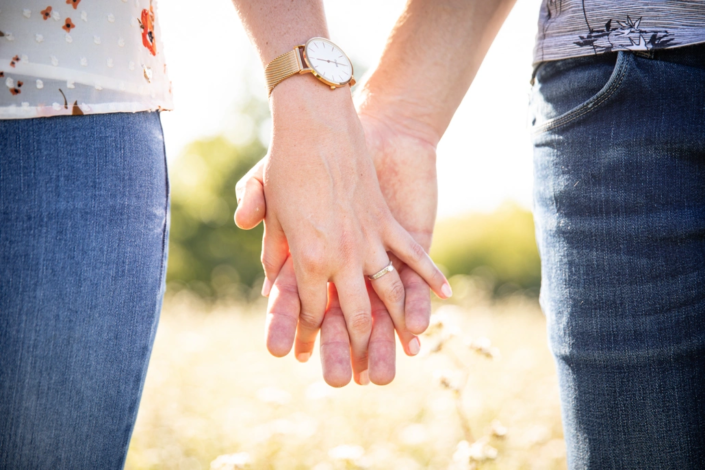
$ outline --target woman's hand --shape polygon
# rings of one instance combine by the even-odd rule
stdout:
[[[266,210],[262,260],[268,282],[273,284],[290,252],[300,301],[295,347],[296,358],[304,361],[309,358],[328,303],[327,282],[335,284],[351,345],[353,372],[358,383],[368,381],[368,343],[372,325],[371,308],[364,277],[380,270],[389,262],[389,251],[417,272],[441,298],[450,296],[450,288],[445,278],[418,243],[394,219],[382,196],[373,163],[366,146],[364,133],[347,88],[332,91],[307,77],[299,76],[283,81],[272,93],[273,138],[263,171],[263,182]],[[398,273],[394,271],[371,283],[398,329],[405,330],[405,291]]]
[[[418,137],[399,122],[389,118],[383,119],[376,113],[363,111],[360,117],[383,194],[393,215],[425,250],[429,250],[436,211],[437,193],[435,162],[435,145]],[[369,378],[373,383],[382,384],[390,383],[395,374],[394,326],[407,355],[418,354],[420,343],[414,334],[421,334],[427,327],[430,315],[429,288],[422,278],[404,263],[394,260],[405,289],[404,310],[404,323],[391,322],[388,311],[373,290],[369,291],[373,320],[373,328],[368,350],[369,358]],[[267,345],[271,353],[281,357],[289,352],[293,344],[299,309],[298,291],[292,263],[286,262],[273,285],[267,281],[263,290],[266,295],[271,290],[268,309]],[[341,386],[350,381],[350,341],[342,319],[335,290],[330,291],[329,307],[322,325],[321,350],[324,378],[330,385]],[[260,222],[266,209],[262,187],[264,159],[239,181],[236,189],[239,205],[235,215],[236,222],[241,228],[250,229]]]

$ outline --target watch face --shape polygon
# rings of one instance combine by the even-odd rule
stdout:
[[[313,38],[307,42],[305,49],[305,56],[308,64],[320,77],[334,85],[342,85],[347,83],[352,78],[353,70],[351,62],[343,51],[337,46],[328,40],[321,38]]]

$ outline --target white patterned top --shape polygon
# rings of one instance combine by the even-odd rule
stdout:
[[[618,51],[648,51],[686,46],[705,42],[705,0],[543,0],[540,13],[537,38],[534,53],[534,63]]]
[[[14,119],[61,115],[164,110],[172,108],[171,85],[167,75],[160,29],[156,19],[156,0],[3,0],[0,6],[0,119]]]

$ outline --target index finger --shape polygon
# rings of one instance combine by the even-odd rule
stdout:
[[[422,246],[413,239],[410,234],[394,220],[392,228],[385,236],[385,242],[389,250],[423,278],[423,279],[438,296],[442,299],[446,299],[452,296],[452,290],[446,278],[440,270],[431,259]]]

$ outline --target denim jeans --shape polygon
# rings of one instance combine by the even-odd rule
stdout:
[[[169,193],[163,139],[159,113],[103,114],[0,121],[0,469],[122,469],[136,416],[159,315],[164,285],[168,237],[168,209]]]
[[[531,111],[534,145],[535,217],[543,270],[541,304],[547,317],[550,346],[557,364],[569,469],[695,470],[705,468],[705,45],[653,52],[627,52],[541,63],[535,72]]]

